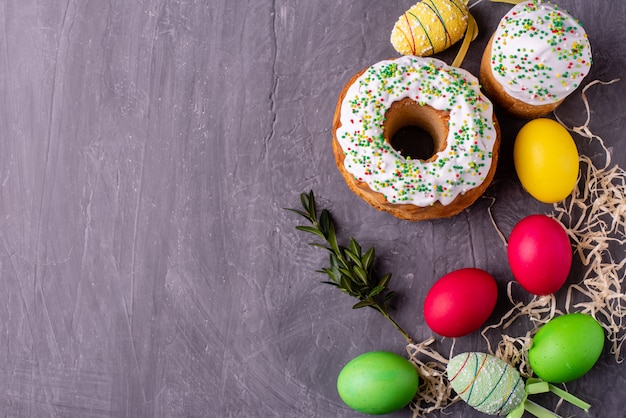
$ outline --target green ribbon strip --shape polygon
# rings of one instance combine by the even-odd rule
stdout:
[[[545,408],[527,399],[529,395],[551,392],[567,402],[587,412],[590,410],[591,405],[569,393],[549,383],[536,378],[529,378],[526,383],[525,387],[526,397],[516,408],[507,415],[507,418],[521,418],[525,411],[526,411],[538,418],[560,418],[559,416]]]

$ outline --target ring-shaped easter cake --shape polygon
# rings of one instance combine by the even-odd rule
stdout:
[[[377,209],[387,211],[399,218],[414,221],[454,216],[465,209],[484,193],[493,178],[496,169],[500,139],[499,129],[491,102],[481,93],[478,79],[465,70],[452,67],[437,59],[412,56],[404,56],[396,59],[381,61],[353,76],[340,94],[335,113],[333,127],[333,147],[337,166],[351,190]],[[403,155],[392,146],[394,135],[409,126],[417,126],[432,136],[433,152],[422,159]]]

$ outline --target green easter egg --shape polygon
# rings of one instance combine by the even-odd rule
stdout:
[[[337,384],[338,393],[343,401],[351,408],[362,413],[376,415],[388,414],[404,407],[411,401],[418,389],[419,380],[417,372],[413,365],[404,357],[390,352],[378,351],[373,351],[361,355],[351,360],[341,371],[338,377]]]
[[[552,383],[565,383],[579,378],[588,372],[597,361],[602,352],[604,344],[604,331],[600,324],[591,316],[579,313],[573,313],[556,317],[541,327],[534,337],[532,345],[528,353],[529,363],[536,375],[543,380]]]
[[[491,415],[506,415],[520,405],[525,398],[524,381],[517,370],[504,361],[486,353],[469,352],[457,355],[450,360],[447,366],[447,375],[452,387],[463,400],[478,411]]]

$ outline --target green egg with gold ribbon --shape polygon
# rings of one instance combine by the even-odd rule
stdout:
[[[490,415],[506,415],[522,403],[525,397],[525,384],[519,372],[504,361],[486,353],[471,352],[457,355],[450,360],[447,366],[447,374],[452,387],[463,400],[475,409]]]
[[[470,352],[460,354],[450,359],[446,369],[448,379],[452,387],[462,400],[475,409],[489,415],[507,416],[507,418],[521,418],[526,410],[538,418],[555,418],[556,414],[528,399],[528,395],[551,392],[566,401],[586,411],[590,408],[589,404],[577,398],[573,395],[547,382],[533,378],[525,380],[517,370],[505,361],[492,355],[478,352]]]

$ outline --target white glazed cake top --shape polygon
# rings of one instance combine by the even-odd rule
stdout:
[[[589,71],[592,63],[591,49],[586,33],[580,23],[566,12],[555,5],[539,0],[532,0],[520,4],[512,8],[501,20],[495,32],[492,45],[491,58],[492,71],[495,78],[508,94],[514,98],[532,105],[539,105],[559,102],[576,89]]]
[[[459,195],[483,183],[491,167],[493,148],[497,138],[497,132],[493,124],[493,108],[491,102],[480,92],[478,79],[465,70],[451,67],[438,59],[404,56],[394,60],[382,61],[368,68],[348,89],[341,107],[340,126],[337,130],[336,137],[345,154],[344,167],[359,181],[366,182],[372,190],[382,193],[388,202],[396,204],[411,204],[422,207],[431,205],[438,201],[445,205],[449,204]],[[386,141],[383,135],[383,126],[386,112],[392,103],[408,97],[421,105],[429,105],[436,109],[449,112],[449,129],[444,150],[437,153],[434,161],[405,158]]]

